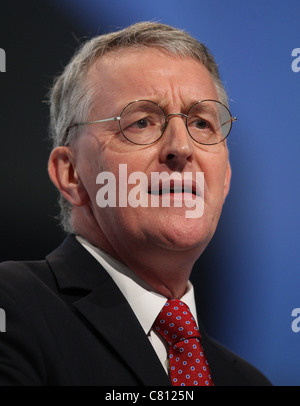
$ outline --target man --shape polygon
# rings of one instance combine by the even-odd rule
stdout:
[[[60,193],[63,226],[69,235],[61,246],[40,262],[10,262],[1,265],[0,307],[6,311],[7,320],[6,332],[0,336],[0,384],[24,385],[268,385],[269,381],[254,368],[208,337],[197,318],[193,286],[188,282],[193,265],[213,236],[229,189],[231,173],[226,140],[234,120],[228,109],[226,95],[213,58],[205,46],[183,32],[162,24],[140,23],[121,31],[92,39],[81,48],[55,82],[50,96],[53,148],[49,160],[49,175]],[[180,336],[177,342],[171,340],[192,323],[196,323],[188,332],[192,337]],[[173,313],[185,323],[184,327],[171,318]]]

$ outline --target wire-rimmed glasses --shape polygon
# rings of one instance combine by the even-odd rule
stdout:
[[[212,145],[217,144],[225,140],[231,131],[232,124],[237,118],[232,116],[228,108],[219,101],[207,99],[194,103],[190,108],[186,114],[180,113],[176,113],[166,114],[163,109],[158,103],[148,100],[136,100],[126,105],[121,111],[119,116],[110,118],[73,124],[67,129],[67,135],[72,127],[90,124],[103,123],[111,121],[118,121],[120,131],[126,139],[132,143],[140,145],[149,145],[154,143],[160,139],[164,133],[171,117],[180,117],[184,120],[188,132],[191,138],[196,142],[203,145]],[[69,136],[66,140],[69,141]]]

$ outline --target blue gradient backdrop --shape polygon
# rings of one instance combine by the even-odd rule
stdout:
[[[234,0],[159,0],[119,0],[101,1],[57,0],[51,2],[68,18],[79,24],[88,35],[107,32],[138,21],[153,20],[172,25],[186,30],[209,47],[215,56],[231,101],[231,110],[238,118],[229,140],[230,155],[233,172],[231,193],[226,202],[214,245],[216,259],[210,285],[213,308],[210,330],[216,338],[261,369],[275,385],[300,385],[300,334],[292,331],[292,309],[300,306],[299,216],[300,144],[300,74],[292,71],[292,50],[300,47],[300,2],[296,0],[279,1],[269,0],[238,1]]]

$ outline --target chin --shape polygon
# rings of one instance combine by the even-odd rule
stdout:
[[[207,224],[207,222],[200,218],[198,219],[190,219],[180,216],[168,216],[160,225],[157,221],[151,225],[154,226],[152,236],[155,236],[161,243],[161,247],[176,251],[186,251],[191,250],[198,251],[200,256],[206,247],[211,239],[213,234],[213,228]]]

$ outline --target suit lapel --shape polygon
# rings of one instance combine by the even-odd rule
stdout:
[[[112,279],[102,267],[77,241],[73,236],[69,236],[61,246],[46,258],[55,276],[61,291],[73,295],[75,291],[80,292],[83,297],[72,304],[75,308],[95,329],[121,357],[128,367],[141,383],[148,386],[170,385],[170,381],[134,313],[121,292]]]
[[[110,280],[99,288],[95,290],[89,295],[73,304],[76,309],[90,322],[101,336],[116,350],[133,373],[143,384],[148,386],[165,385],[169,385],[170,382],[157,357],[149,341],[130,307],[121,293],[117,289],[112,290]]]

